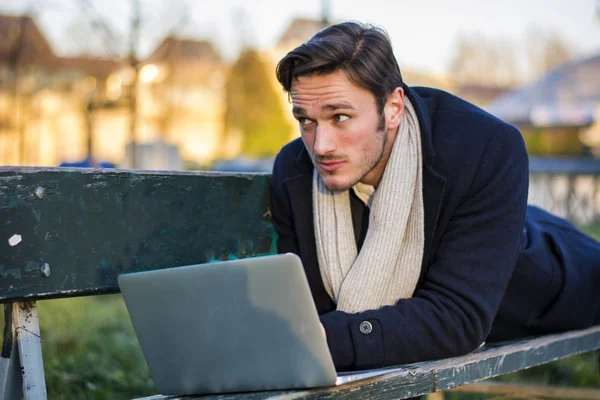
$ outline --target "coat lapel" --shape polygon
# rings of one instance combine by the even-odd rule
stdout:
[[[445,188],[446,178],[437,173],[436,171],[428,167],[423,167],[423,193],[425,238],[424,239],[424,252],[422,262],[422,266],[419,280],[418,287],[422,284],[430,263],[430,254],[431,248],[435,234]]]
[[[446,178],[435,170],[433,166],[435,158],[435,150],[433,144],[432,129],[431,122],[433,118],[432,111],[434,107],[428,100],[421,97],[413,90],[405,84],[403,87],[405,94],[410,100],[416,112],[418,119],[421,132],[421,138],[423,166],[423,187],[424,221],[425,236],[424,243],[424,251],[422,263],[421,273],[418,286],[421,285],[430,265],[430,253],[437,227],[438,219],[442,204],[446,182]]]

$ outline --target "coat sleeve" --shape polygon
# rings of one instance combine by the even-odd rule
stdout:
[[[457,356],[473,351],[484,341],[490,330],[513,271],[521,244],[528,192],[528,160],[522,137],[515,128],[502,124],[490,138],[481,157],[474,180],[449,221],[423,283],[412,298],[399,300],[396,305],[354,314],[335,311],[322,315],[321,320],[326,329],[331,353],[337,369],[363,369]]]

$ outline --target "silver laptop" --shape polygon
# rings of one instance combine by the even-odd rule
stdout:
[[[120,275],[118,282],[145,358],[157,390],[163,394],[200,394],[319,387],[340,384],[381,374],[381,370],[337,377],[300,259],[295,254],[283,254]]]

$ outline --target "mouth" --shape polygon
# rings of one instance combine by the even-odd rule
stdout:
[[[316,163],[319,167],[319,168],[325,171],[330,172],[334,171],[342,167],[345,162],[346,161],[323,161],[319,162]]]

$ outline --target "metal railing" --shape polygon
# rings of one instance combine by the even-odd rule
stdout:
[[[593,158],[551,157],[531,157],[530,162],[530,172],[529,203],[539,206],[557,215],[568,219],[577,224],[592,224],[600,222],[600,195],[599,191],[600,165],[600,159]]]

